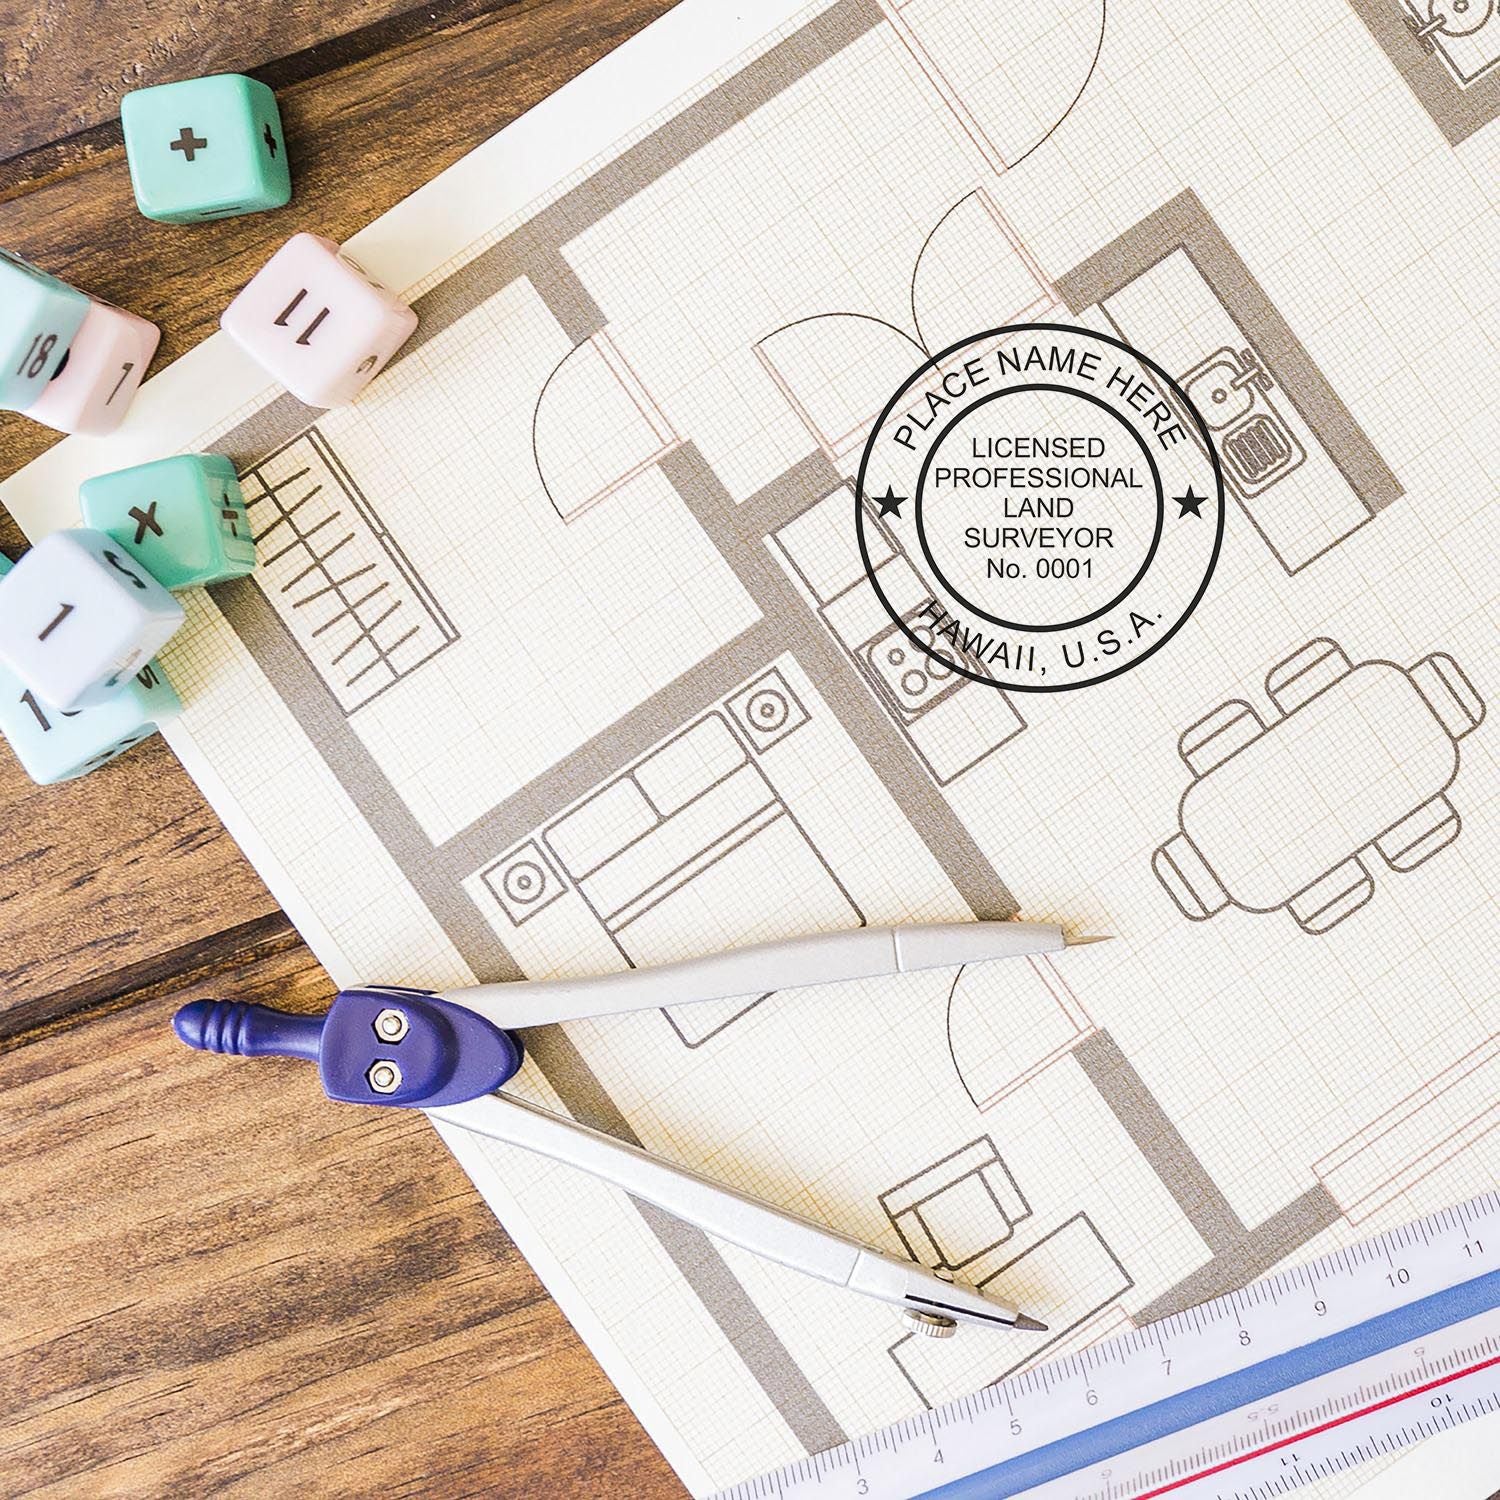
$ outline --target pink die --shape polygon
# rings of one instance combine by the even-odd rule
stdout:
[[[326,407],[351,402],[418,326],[416,314],[387,289],[372,280],[330,240],[304,232],[295,235],[278,250],[222,314],[221,326],[253,357],[307,406]]]
[[[103,434],[117,428],[144,376],[161,336],[153,323],[110,304],[90,299],[88,310],[59,369],[36,400],[25,410],[28,417],[66,433]]]

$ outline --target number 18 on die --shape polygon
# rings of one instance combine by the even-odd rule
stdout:
[[[64,360],[88,310],[88,297],[9,252],[0,251],[0,408],[24,412],[41,396]]]

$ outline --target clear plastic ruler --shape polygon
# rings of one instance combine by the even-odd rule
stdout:
[[[945,1500],[1142,1500],[1167,1494],[1189,1500],[1266,1500],[1500,1408],[1500,1193],[1492,1193],[1127,1334],[1037,1367],[967,1397],[722,1492],[721,1500],[897,1500],[928,1495]]]

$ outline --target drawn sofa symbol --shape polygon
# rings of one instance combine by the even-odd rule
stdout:
[[[1203,921],[1230,904],[1255,913],[1287,908],[1305,932],[1323,933],[1366,903],[1375,888],[1362,854],[1372,847],[1393,871],[1410,871],[1453,841],[1460,831],[1460,816],[1446,795],[1460,765],[1457,742],[1481,723],[1485,706],[1458,664],[1448,655],[1434,652],[1407,669],[1381,659],[1354,666],[1337,642],[1318,638],[1270,670],[1265,691],[1282,717],[1267,725],[1245,700],[1228,701],[1182,734],[1178,749],[1194,778],[1180,801],[1180,829],[1152,855],[1156,876],[1188,919]]]

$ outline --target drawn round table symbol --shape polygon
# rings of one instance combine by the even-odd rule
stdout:
[[[934,355],[901,384],[872,428],[859,467],[855,519],[863,567],[882,605],[932,677],[955,673],[1014,692],[1062,691],[1107,680],[1151,657],[1179,630],[1205,593],[1223,541],[1224,488],[1210,429],[1179,385],[1153,360],[1115,338],[1084,328],[1028,323],[987,331]],[[881,646],[894,675],[909,676],[894,638]]]

